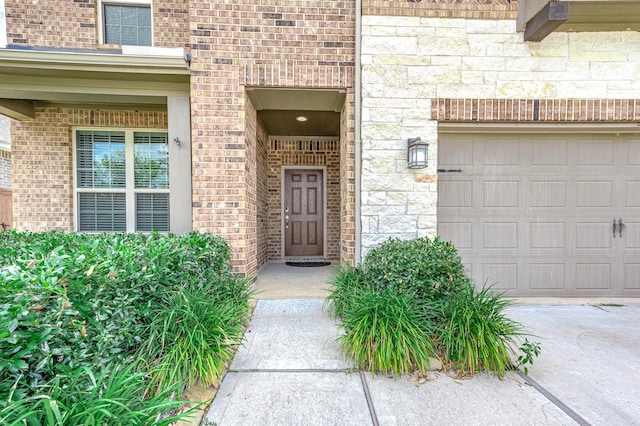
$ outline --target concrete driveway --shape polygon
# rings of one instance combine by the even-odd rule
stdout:
[[[572,410],[587,423],[595,425],[640,425],[640,306],[583,305],[579,306],[522,306],[510,310],[511,317],[525,324],[532,333],[538,335],[542,350],[541,354],[529,371],[529,376],[548,392]]]
[[[529,370],[529,377],[512,374],[501,380],[492,375],[483,374],[468,380],[457,380],[442,372],[432,372],[430,380],[419,386],[408,377],[391,378],[352,371],[350,362],[341,355],[336,339],[338,332],[335,323],[324,310],[320,299],[259,300],[247,334],[246,344],[238,352],[207,415],[207,420],[218,425],[571,425],[579,424],[612,425],[640,425],[640,306],[521,306],[510,309],[509,316],[522,322],[541,341],[542,353]]]

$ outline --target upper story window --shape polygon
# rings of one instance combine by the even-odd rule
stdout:
[[[134,3],[126,0],[116,2],[102,1],[102,30],[103,42],[107,44],[141,46],[152,46],[152,20],[151,5],[149,1],[142,0]]]
[[[85,232],[148,231],[170,231],[168,136],[166,132],[158,131],[116,130],[95,130],[77,130],[75,134],[76,216],[76,230]]]

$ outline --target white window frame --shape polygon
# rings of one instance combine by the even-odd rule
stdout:
[[[154,46],[154,30],[153,7],[152,0],[98,0],[98,9],[97,13],[98,19],[98,35],[100,44],[106,44],[105,35],[104,4],[111,5],[134,6],[149,7],[151,12],[151,46]]]
[[[98,233],[104,231],[79,231],[79,217],[78,194],[83,193],[125,193],[126,213],[126,232],[137,232],[136,195],[141,193],[164,194],[170,194],[170,188],[165,189],[161,188],[135,188],[134,163],[135,150],[134,137],[134,133],[138,132],[142,133],[147,132],[168,133],[168,129],[138,128],[94,127],[72,127],[73,163],[72,169],[73,177],[73,214],[74,228],[77,232],[92,233]],[[125,188],[78,188],[77,161],[77,131],[100,131],[125,132]],[[168,231],[158,231],[161,233],[171,232],[171,223]],[[171,202],[169,205],[169,214],[171,214]]]

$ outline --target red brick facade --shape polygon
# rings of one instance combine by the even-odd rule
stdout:
[[[190,54],[190,76],[192,180],[192,229],[222,235],[232,246],[232,262],[238,272],[253,274],[269,259],[282,259],[278,199],[280,172],[273,165],[313,165],[326,167],[328,187],[327,206],[327,258],[354,262],[355,242],[354,127],[355,1],[265,1],[205,2],[197,0],[153,0],[153,46],[158,47],[180,47]],[[50,229],[73,230],[73,169],[72,126],[167,128],[169,120],[166,112],[139,112],[54,108],[37,108],[35,120],[14,124],[14,209],[17,228],[35,231]],[[311,157],[305,152],[275,150],[245,91],[245,87],[340,90],[348,92],[347,101],[342,112],[341,134],[321,156],[315,151]],[[121,48],[100,43],[99,0],[30,0],[5,1],[9,45],[86,50]]]

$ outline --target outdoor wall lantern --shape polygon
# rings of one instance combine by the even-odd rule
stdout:
[[[408,167],[412,169],[422,168],[426,168],[428,164],[427,163],[428,143],[422,141],[420,137],[415,138],[408,138]]]

